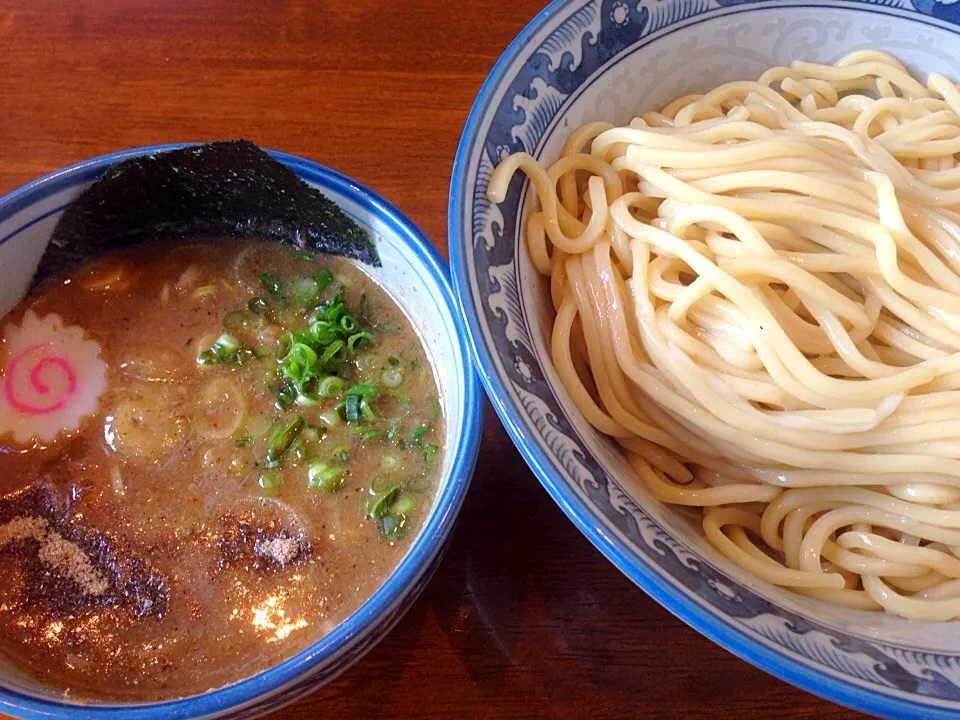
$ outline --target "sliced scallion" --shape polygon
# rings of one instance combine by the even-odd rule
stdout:
[[[191,295],[195,298],[199,298],[215,294],[217,291],[217,286],[212,284],[206,285],[199,286],[192,291]]]
[[[286,307],[286,300],[283,290],[283,284],[281,280],[278,276],[264,272],[258,275],[258,279],[266,292],[280,307]]]
[[[417,440],[425,434],[429,430],[430,426],[428,423],[423,423],[414,428],[411,434],[411,438],[414,440]]]
[[[414,509],[415,504],[412,498],[402,494],[392,505],[390,509],[392,514],[407,515]]]
[[[349,395],[345,398],[344,405],[344,417],[348,423],[355,423],[359,422],[361,411],[360,412],[361,398],[359,395]]]
[[[374,385],[364,383],[357,383],[348,387],[344,393],[347,396],[358,396],[368,400],[376,399],[377,395],[377,391]]]
[[[328,345],[320,357],[320,364],[325,365],[329,363],[339,353],[343,350],[344,344],[342,340],[337,340]]]
[[[234,310],[225,313],[222,319],[222,324],[225,329],[235,331],[244,327],[247,323],[247,313],[241,310]]]
[[[373,336],[370,332],[362,331],[354,334],[349,337],[347,342],[347,346],[350,352],[354,352],[365,345],[369,344],[373,344],[374,340]]]
[[[344,384],[339,377],[330,375],[320,380],[317,386],[317,392],[320,397],[325,398],[332,398],[336,397],[342,392]]]
[[[264,298],[257,296],[249,299],[247,303],[247,308],[249,311],[259,315],[267,311],[267,305]]]
[[[376,420],[376,414],[365,397],[360,402],[360,412],[363,418],[369,422]]]
[[[295,399],[296,404],[301,407],[318,407],[322,405],[322,402],[320,398],[309,394],[300,393]]]
[[[310,463],[308,467],[308,487],[324,489],[333,492],[340,490],[343,486],[343,478],[345,471],[343,467],[331,466],[325,463],[318,461]]]
[[[396,515],[391,514],[385,516],[379,520],[378,524],[383,535],[390,540],[394,540],[398,539],[404,535],[406,531],[406,525],[407,519],[405,515],[400,514]]]
[[[381,382],[387,389],[397,389],[403,382],[403,371],[398,367],[392,366],[384,369],[381,375]]]
[[[317,284],[319,292],[322,292],[333,283],[333,277],[329,270],[322,268],[315,273],[312,277],[313,281]]]
[[[423,453],[425,462],[428,467],[431,463],[434,456],[438,450],[438,446],[432,443],[427,442],[424,446]]]
[[[305,425],[305,421],[302,417],[298,416],[288,422],[272,439],[269,446],[267,454],[267,464],[274,464],[279,463],[284,454],[288,451],[303,431]]]
[[[319,293],[319,287],[317,283],[313,278],[307,277],[303,278],[297,278],[293,283],[293,291],[300,305],[304,307],[309,307],[313,305]]]
[[[327,428],[334,427],[342,423],[342,419],[335,409],[329,409],[319,414],[318,418]]]
[[[228,354],[239,350],[241,346],[241,342],[235,337],[228,333],[222,333],[216,340],[211,347],[211,350],[219,352],[221,351]]]
[[[400,466],[400,461],[397,456],[388,453],[383,455],[380,460],[380,469],[386,472],[395,472]]]
[[[355,431],[360,439],[362,443],[376,438],[380,436],[380,431],[375,428],[363,425],[357,427]]]
[[[394,498],[399,491],[399,485],[394,484],[384,491],[366,498],[364,502],[364,511],[367,517],[371,519],[379,519],[386,515]]]
[[[259,486],[266,491],[271,491],[279,488],[282,484],[282,478],[279,471],[276,469],[264,469],[260,474],[258,482]]]

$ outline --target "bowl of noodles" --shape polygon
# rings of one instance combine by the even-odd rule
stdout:
[[[960,349],[960,5],[919,0],[911,3],[694,0],[556,0],[531,21],[492,68],[467,121],[452,175],[449,214],[450,257],[460,304],[491,400],[532,470],[574,523],[629,578],[693,627],[750,662],[812,692],[879,715],[945,717],[960,710]]]

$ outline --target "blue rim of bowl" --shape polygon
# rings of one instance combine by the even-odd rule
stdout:
[[[593,521],[595,510],[560,480],[551,460],[535,443],[529,443],[522,416],[509,400],[509,390],[497,372],[495,359],[486,343],[473,297],[468,271],[470,238],[461,236],[460,226],[468,196],[466,172],[483,117],[504,77],[505,70],[524,54],[529,41],[555,16],[573,4],[573,0],[552,0],[514,38],[502,53],[482,84],[465,122],[452,168],[448,202],[448,253],[454,292],[481,380],[493,407],[521,455],[542,485],[567,516],[595,547],[625,575],[668,611],[705,636],[749,663],[789,683],[829,700],[879,716],[894,718],[914,717],[956,719],[957,711],[940,706],[932,706],[862,688],[826,674],[814,666],[791,658],[762,644],[717,614],[711,613],[675,589],[632,550],[629,545]],[[855,3],[850,1],[850,9],[857,10]]]
[[[399,605],[427,571],[448,540],[465,498],[478,454],[482,420],[482,397],[451,285],[442,258],[423,234],[390,203],[350,178],[314,162],[282,152],[266,150],[274,158],[292,168],[302,179],[346,196],[386,224],[404,242],[438,286],[459,333],[455,345],[463,357],[464,409],[456,435],[460,438],[446,485],[436,498],[429,516],[402,560],[373,595],[341,623],[303,651],[251,677],[203,694],[153,703],[125,704],[121,703],[77,704],[35,697],[0,686],[0,710],[29,720],[59,717],[120,720],[174,720],[227,712],[238,706],[248,706],[293,684],[319,663],[352,646],[389,611]],[[8,217],[44,196],[96,178],[111,165],[132,157],[178,148],[196,143],[175,143],[134,148],[105,154],[69,165],[24,185],[0,197],[0,218]]]

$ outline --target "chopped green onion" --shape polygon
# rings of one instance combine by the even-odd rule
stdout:
[[[397,367],[388,367],[381,373],[381,381],[384,386],[389,389],[395,389],[403,383],[403,373],[401,369]]]
[[[438,450],[438,446],[432,443],[427,442],[424,447],[424,460],[427,466],[431,464],[433,457]]]
[[[319,488],[334,492],[343,488],[343,482],[344,468],[331,466],[319,461],[311,462],[308,468],[308,488]]]
[[[317,354],[312,348],[303,343],[292,340],[290,346],[285,355],[281,358],[281,362],[288,363],[295,363],[309,365],[316,363],[317,359]]]
[[[267,491],[271,491],[279,488],[282,484],[282,478],[278,470],[274,469],[264,469],[261,473],[259,477],[258,483],[261,488]]]
[[[386,357],[387,363],[393,366],[398,366],[401,362],[401,358],[397,355],[391,354]]]
[[[389,488],[394,487],[396,483],[389,479],[378,477],[376,477],[371,484],[371,491],[376,494],[384,493]]]
[[[192,293],[192,297],[196,298],[200,298],[206,296],[214,294],[217,292],[217,285],[206,285],[200,286],[194,289]]]
[[[319,419],[327,428],[339,425],[342,421],[342,420],[338,412],[334,409],[329,409],[319,415]]]
[[[322,403],[321,398],[302,393],[297,395],[295,402],[299,407],[319,407]]]
[[[350,455],[347,446],[341,445],[334,448],[331,457],[336,461],[341,463],[345,463],[349,461]]]
[[[224,333],[217,338],[208,350],[202,351],[197,358],[197,362],[204,365],[240,365],[259,356],[253,349],[243,347],[238,339],[228,333]]]
[[[211,347],[211,349],[216,351],[221,350],[226,353],[232,353],[240,349],[241,345],[240,341],[235,337],[227,333],[222,333],[216,340]]]
[[[320,441],[321,437],[320,429],[315,426],[308,426],[303,431],[301,436],[304,441],[316,443]]]
[[[380,464],[380,469],[386,472],[392,472],[398,469],[400,465],[400,460],[395,455],[389,454],[385,454],[381,457]]]
[[[319,293],[319,287],[317,283],[314,279],[308,277],[306,278],[297,278],[293,283],[293,291],[301,306],[306,307],[312,306]]]
[[[357,328],[356,322],[352,316],[348,315],[344,315],[340,320],[340,325],[343,330],[347,333],[353,333]]]
[[[234,440],[234,446],[239,448],[243,448],[247,447],[251,444],[252,440],[248,435],[242,435]]]
[[[325,365],[331,361],[344,347],[344,343],[340,340],[336,340],[328,346],[320,357],[320,364]]]
[[[305,421],[302,417],[298,416],[288,422],[271,441],[267,453],[267,461],[268,465],[272,466],[279,463],[284,454],[288,451],[303,431],[305,425]]]
[[[364,511],[367,517],[371,519],[381,519],[388,511],[391,503],[399,490],[399,485],[394,484],[382,493],[378,493],[364,500]]]
[[[364,383],[358,383],[352,385],[347,388],[344,394],[347,396],[359,396],[365,399],[370,400],[377,398],[377,389],[372,385]]]
[[[281,307],[285,307],[287,303],[283,291],[283,285],[281,279],[277,276],[265,272],[258,275],[259,280],[264,289],[277,304]]]
[[[412,432],[410,437],[414,440],[417,440],[422,436],[428,431],[430,427],[429,423],[423,423],[415,428]]]
[[[322,268],[315,273],[312,277],[313,281],[317,284],[319,292],[322,292],[333,283],[333,277],[329,270]]]
[[[288,255],[293,259],[301,260],[309,262],[318,262],[320,260],[304,252],[292,252]]]
[[[362,443],[363,442],[367,442],[380,436],[380,431],[374,428],[367,426],[359,426],[356,430]]]
[[[392,505],[390,509],[392,514],[407,515],[414,509],[415,504],[412,498],[404,495],[401,495]]]
[[[357,395],[347,395],[344,404],[344,414],[345,418],[348,423],[355,423],[359,422],[360,414],[360,406],[361,398]]]
[[[222,319],[222,324],[225,329],[230,330],[238,330],[244,327],[247,323],[247,316],[245,312],[241,310],[234,310],[226,313]]]
[[[398,422],[393,424],[387,432],[385,436],[388,440],[392,440],[399,433],[402,428],[402,424]]]
[[[412,358],[410,362],[410,366],[411,370],[416,369],[416,368],[418,364],[418,360],[415,356],[414,358]]]
[[[247,301],[247,310],[256,314],[263,314],[267,309],[266,301],[262,297],[256,296]]]
[[[339,377],[331,375],[322,379],[317,386],[317,391],[320,397],[325,398],[333,398],[337,396],[342,392],[344,383]]]
[[[406,491],[416,493],[422,493],[428,489],[430,483],[426,474],[422,474],[418,476],[414,475],[406,479],[403,484]]]
[[[286,358],[296,341],[292,332],[288,331],[284,331],[278,339],[276,352],[276,356],[281,362]]]
[[[359,314],[361,319],[366,322],[369,317],[369,301],[368,297],[366,293],[362,293],[359,302]]]
[[[406,525],[407,519],[405,515],[386,515],[379,522],[380,529],[384,536],[391,540],[396,540],[403,536],[406,532]]]
[[[364,511],[367,517],[375,521],[383,535],[390,539],[395,539],[401,536],[406,532],[409,513],[414,509],[413,500],[400,495],[400,485],[394,485],[383,492],[376,492],[364,500]]]
[[[295,383],[291,381],[285,381],[275,391],[276,406],[281,410],[286,410],[296,399],[298,395]]]
[[[354,352],[365,344],[373,344],[374,340],[373,336],[370,332],[361,331],[350,336],[347,342],[347,345],[350,352]]]
[[[367,421],[371,421],[376,420],[376,415],[366,398],[365,398],[360,401],[360,410],[362,415]]]

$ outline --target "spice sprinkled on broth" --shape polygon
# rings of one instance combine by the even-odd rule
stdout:
[[[432,504],[442,459],[443,417],[433,370],[409,321],[387,293],[351,261],[295,251],[274,242],[212,240],[145,248],[103,257],[41,287],[5,317],[0,329],[39,327],[53,336],[58,361],[31,348],[33,367],[10,375],[11,342],[0,345],[0,373],[27,388],[36,407],[57,407],[58,416],[22,424],[8,406],[0,432],[0,571],[10,580],[0,586],[0,652],[29,674],[74,696],[120,700],[153,700],[194,694],[241,679],[304,648],[338,623],[370,596],[402,556]]]

